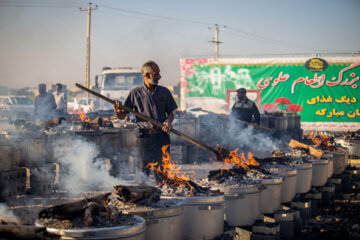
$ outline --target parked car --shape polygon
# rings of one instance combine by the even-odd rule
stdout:
[[[32,100],[25,96],[0,96],[0,114],[2,117],[6,117],[10,119],[10,120],[21,119],[30,119],[33,114],[34,110],[34,105]]]

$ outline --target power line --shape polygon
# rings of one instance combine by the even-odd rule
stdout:
[[[209,25],[213,25],[213,23],[171,17],[163,16],[121,8],[111,6],[103,5],[98,5],[105,9],[117,12],[114,13],[107,11],[102,10],[101,12],[107,12],[111,14],[118,15],[126,16],[134,18],[162,22],[173,24],[184,25],[196,27],[204,27],[208,28]],[[301,44],[288,42],[282,40],[274,39],[264,36],[250,32],[227,26],[227,33],[236,36],[249,39],[261,41],[276,45],[281,46],[293,47],[313,51],[314,49],[312,47]],[[52,3],[46,2],[36,2],[31,3],[27,2],[0,2],[0,7],[16,7],[49,8],[71,8],[79,5],[79,3],[69,2],[56,2]],[[333,50],[326,49],[323,49],[327,52],[332,52]]]
[[[198,21],[182,19],[170,17],[161,16],[147,13],[130,10],[121,8],[114,7],[103,5],[98,5],[101,6],[103,8],[109,9],[121,12],[124,12],[128,14],[133,14],[137,16],[137,17],[141,16],[145,16],[153,18],[162,20],[166,20],[174,22],[180,22],[192,24],[202,25],[207,26],[211,24],[212,23]]]

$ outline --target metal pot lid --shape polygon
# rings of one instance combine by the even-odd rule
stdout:
[[[61,235],[62,237],[77,238],[94,238],[98,237],[102,239],[112,239],[115,237],[127,237],[136,235],[141,233],[145,231],[146,227],[145,219],[139,216],[134,216],[137,222],[133,225],[125,225],[114,227],[95,228],[77,229],[66,229],[46,228],[48,232],[49,232]],[[36,226],[45,227],[40,224],[37,219],[35,223]]]

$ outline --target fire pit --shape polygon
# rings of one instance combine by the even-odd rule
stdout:
[[[327,181],[328,177],[329,161],[325,159],[321,159],[317,160],[313,159],[315,160],[308,160],[311,162],[312,166],[312,178],[311,185],[316,187],[325,185]]]
[[[274,177],[266,179],[261,179],[261,184],[265,186],[266,188],[261,193],[260,211],[265,214],[270,214],[274,212],[280,208],[281,202],[281,191],[282,187],[283,179],[282,177],[275,177],[274,175]]]
[[[289,202],[293,199],[296,194],[297,171],[297,169],[296,168],[289,165],[281,164],[265,164],[262,168],[272,173],[274,173],[279,175],[283,177],[283,180],[281,192],[281,202]]]
[[[333,165],[334,174],[339,174],[343,173],[347,165],[348,160],[348,156],[349,156],[348,152],[344,150],[333,151],[333,161],[334,167]]]
[[[182,229],[183,239],[214,239],[221,236],[223,232],[224,222],[224,195],[219,191],[210,190],[210,188],[201,186],[190,180],[188,176],[180,174],[180,167],[176,167],[174,162],[170,158],[169,152],[167,150],[168,146],[162,146],[163,155],[162,164],[157,167],[157,163],[148,165],[149,168],[154,171],[162,181],[157,184],[162,193],[163,198],[168,199],[175,199],[182,200],[183,208],[182,221],[183,231]]]
[[[303,164],[298,164],[296,165],[297,171],[296,189],[296,193],[304,193],[308,192],[311,188],[312,176],[312,164],[310,163],[301,163]]]
[[[152,239],[167,240],[171,235],[171,239],[182,239],[182,227],[181,223],[182,219],[183,207],[180,200],[172,199],[160,199],[161,192],[156,188],[144,185],[139,186],[116,186],[112,193],[113,203],[118,209],[124,213],[137,215],[143,217],[146,221],[146,239]],[[130,197],[129,200],[121,199],[123,201],[118,201],[121,196],[126,195],[128,191],[132,191],[132,189],[140,189],[131,194],[135,197],[142,192],[150,191],[151,194],[148,194],[138,200],[132,201]]]
[[[142,217],[126,214],[121,209],[121,207],[141,201],[149,202],[153,201],[156,202],[159,198],[159,191],[157,188],[148,186],[128,186],[116,185],[111,193],[104,193],[93,197],[89,197],[76,201],[44,209],[39,212],[39,219],[35,222],[39,226],[45,226],[49,232],[60,234],[65,239],[69,238],[80,239],[128,239],[135,240],[145,239],[145,232],[146,226],[145,221]]]
[[[199,180],[200,184],[205,186],[209,186],[214,189],[224,192],[225,198],[225,203],[224,218],[229,226],[249,226],[255,223],[256,220],[260,219],[261,215],[260,208],[260,201],[261,191],[264,189],[259,180],[254,180],[253,178],[261,174],[261,169],[256,168],[257,162],[250,156],[251,161],[242,154],[238,155],[233,152],[231,159],[227,159],[225,163],[224,169],[215,170],[211,170],[206,178]],[[252,162],[255,165],[247,165],[246,162]],[[232,169],[228,167],[232,165]]]
[[[328,168],[329,166],[328,171],[328,178],[329,178],[333,175],[334,171],[334,164],[333,157],[333,153],[329,151],[325,151],[322,156],[322,159],[327,159],[329,161]]]

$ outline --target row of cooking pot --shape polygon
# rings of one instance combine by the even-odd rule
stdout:
[[[183,198],[179,205],[173,207],[139,212],[133,211],[127,213],[138,215],[140,220],[135,224],[131,226],[123,226],[111,228],[71,230],[48,229],[48,231],[57,232],[63,235],[64,238],[83,239],[124,239],[138,240],[147,239],[173,239],[177,240],[186,239],[215,239],[223,234],[224,219],[229,226],[249,226],[254,224],[256,220],[260,219],[262,214],[268,214],[273,213],[280,208],[281,203],[291,202],[295,195],[308,192],[313,187],[319,187],[325,185],[328,179],[334,174],[341,174],[345,169],[348,157],[346,152],[332,152],[334,153],[324,155],[325,159],[314,160],[309,163],[297,164],[294,169],[280,172],[280,176],[267,179],[259,179],[260,184],[255,186],[241,187],[226,187],[222,190],[225,194],[216,196],[192,197],[187,197]]]

